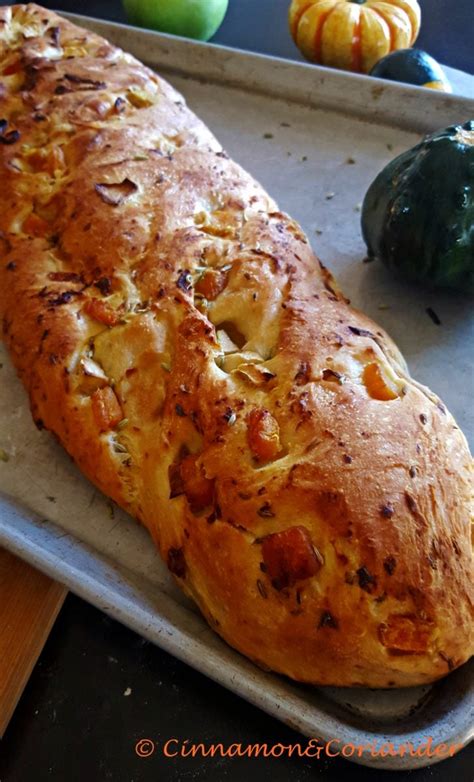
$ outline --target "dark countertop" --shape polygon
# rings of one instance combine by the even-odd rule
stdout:
[[[0,782],[68,782],[72,780],[135,782],[177,782],[183,780],[203,780],[235,782],[272,779],[276,782],[303,782],[318,779],[322,782],[380,782],[381,778],[401,782],[443,782],[451,777],[458,782],[473,782],[474,747],[467,748],[453,759],[420,771],[386,774],[337,759],[280,758],[276,759],[164,758],[158,750],[150,758],[137,758],[134,745],[143,737],[161,744],[173,737],[198,743],[289,744],[303,741],[300,736],[70,594],[0,746]],[[286,31],[285,12],[289,0],[232,0],[228,16],[215,39],[219,43],[290,57],[299,57]],[[420,44],[443,62],[468,71],[473,69],[472,45],[473,19],[471,0],[421,0],[425,15]],[[95,3],[60,0],[44,5],[115,20],[124,21],[119,1],[105,0]]]
[[[296,757],[275,759],[253,758],[164,758],[159,750],[147,758],[138,758],[134,749],[138,740],[146,738],[157,742],[160,748],[170,737],[197,743],[288,744],[304,741],[301,736],[170,656],[77,598],[69,595],[0,747],[0,782],[74,782],[80,780],[86,782],[177,782],[209,780],[213,782],[233,782],[269,780],[273,782],[343,782],[382,782],[446,782],[448,776],[458,782],[472,782],[474,751],[472,745],[449,761],[415,772],[380,772],[336,759],[310,760]]]

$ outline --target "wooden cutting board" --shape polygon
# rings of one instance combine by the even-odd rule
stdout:
[[[0,547],[0,738],[2,737],[66,596],[68,590]]]

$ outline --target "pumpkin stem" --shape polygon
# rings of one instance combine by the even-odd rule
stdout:
[[[454,138],[458,143],[463,144],[469,146],[474,146],[474,130],[469,130],[463,125],[457,132]]]

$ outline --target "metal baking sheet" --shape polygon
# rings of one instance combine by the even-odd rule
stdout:
[[[471,398],[473,383],[471,347],[474,332],[470,301],[462,297],[416,290],[394,280],[379,264],[364,264],[365,249],[360,234],[360,205],[370,180],[393,156],[415,143],[421,133],[474,117],[474,101],[321,68],[193,42],[83,17],[70,17],[133,53],[168,78],[185,96],[190,106],[208,123],[232,157],[253,173],[279,202],[281,207],[301,222],[320,258],[333,270],[353,303],[380,322],[398,342],[416,379],[430,385],[448,405],[471,440],[474,432]],[[262,671],[226,645],[208,627],[194,607],[175,586],[146,532],[85,480],[49,433],[36,431],[30,416],[26,395],[15,376],[3,346],[0,350],[0,449],[0,499],[0,544],[64,583],[76,593],[184,661],[307,736],[368,746],[356,762],[383,769],[405,769],[425,766],[437,759],[408,754],[374,758],[370,745],[418,746],[431,736],[433,743],[466,744],[474,735],[474,660],[434,686],[386,691],[309,688]],[[426,312],[430,307],[442,323],[437,326]]]

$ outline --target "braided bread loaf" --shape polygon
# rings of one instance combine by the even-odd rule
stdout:
[[[0,224],[0,307],[5,341],[29,394],[35,421],[53,431],[87,477],[148,528],[171,572],[223,639],[261,665],[302,681],[331,685],[405,686],[432,681],[467,660],[473,651],[473,567],[469,515],[471,463],[466,441],[441,401],[411,379],[396,346],[378,326],[350,307],[312,251],[302,231],[226,153],[171,86],[127,54],[35,5],[0,8],[0,147],[2,180]]]

